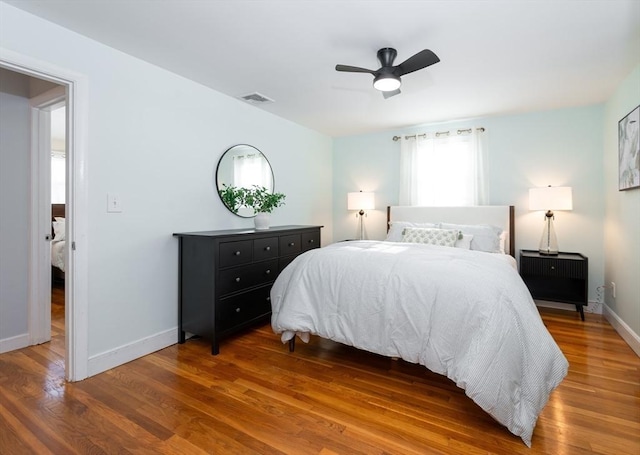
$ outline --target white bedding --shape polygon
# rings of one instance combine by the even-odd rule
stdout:
[[[338,243],[302,254],[281,272],[271,290],[272,326],[285,342],[298,334],[303,340],[313,334],[385,356],[399,357],[409,362],[422,364],[432,371],[447,376],[482,408],[530,446],[535,423],[551,392],[567,374],[568,362],[544,326],[528,290],[507,255],[429,245],[371,241],[354,241]]]
[[[51,259],[52,265],[60,269],[65,273],[65,264],[64,260],[65,248],[65,240],[53,240],[51,243]]]

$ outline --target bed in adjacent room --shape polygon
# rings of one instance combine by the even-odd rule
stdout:
[[[567,374],[568,362],[544,326],[529,292],[519,275],[514,257],[513,206],[488,206],[484,207],[389,207],[388,213],[389,230],[385,241],[355,241],[339,242],[301,255],[281,272],[271,290],[272,328],[293,349],[296,335],[304,341],[315,335],[378,354],[420,364],[434,372],[447,376],[484,410],[530,446],[535,423],[549,396]]]
[[[65,210],[65,204],[51,204],[52,220],[52,233],[51,250],[52,278],[53,282],[64,282],[65,276],[65,225],[66,221]]]

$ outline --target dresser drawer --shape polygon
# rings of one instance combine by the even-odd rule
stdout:
[[[220,243],[219,250],[219,261],[220,267],[226,267],[250,263],[252,259],[253,240],[242,240],[244,241],[224,242]]]
[[[287,257],[283,257],[279,259],[279,273],[283,271],[287,265],[288,265],[298,256],[294,255],[292,255]]]
[[[320,247],[320,233],[321,232],[317,231],[312,232],[302,233],[301,238],[301,251],[307,251],[311,249],[318,248]]]
[[[301,234],[293,234],[291,235],[281,236],[279,241],[280,249],[280,255],[285,256],[299,253],[301,250]]]
[[[220,271],[219,276],[218,288],[221,296],[259,285],[269,283],[275,280],[278,272],[278,260],[265,261],[244,266],[225,269]]]
[[[229,298],[221,299],[216,307],[216,330],[222,334],[227,330],[235,329],[243,325],[248,325],[254,320],[261,317],[265,317],[271,313],[270,290],[270,286],[266,286],[261,288]]]
[[[575,278],[582,279],[585,275],[586,265],[585,261],[568,260],[552,258],[533,259],[529,258],[521,258],[521,273],[525,275],[554,277]]]
[[[254,240],[253,247],[254,261],[267,260],[265,259],[277,258],[279,254],[279,237],[269,237],[271,238],[258,239]]]

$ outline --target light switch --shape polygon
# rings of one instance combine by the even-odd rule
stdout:
[[[107,194],[107,212],[112,213],[118,213],[122,212],[122,209],[121,200],[119,196],[115,194]]]

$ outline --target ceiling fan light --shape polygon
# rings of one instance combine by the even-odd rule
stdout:
[[[393,91],[399,89],[401,85],[401,81],[400,78],[392,75],[380,75],[374,79],[373,85],[376,89],[384,92]]]

